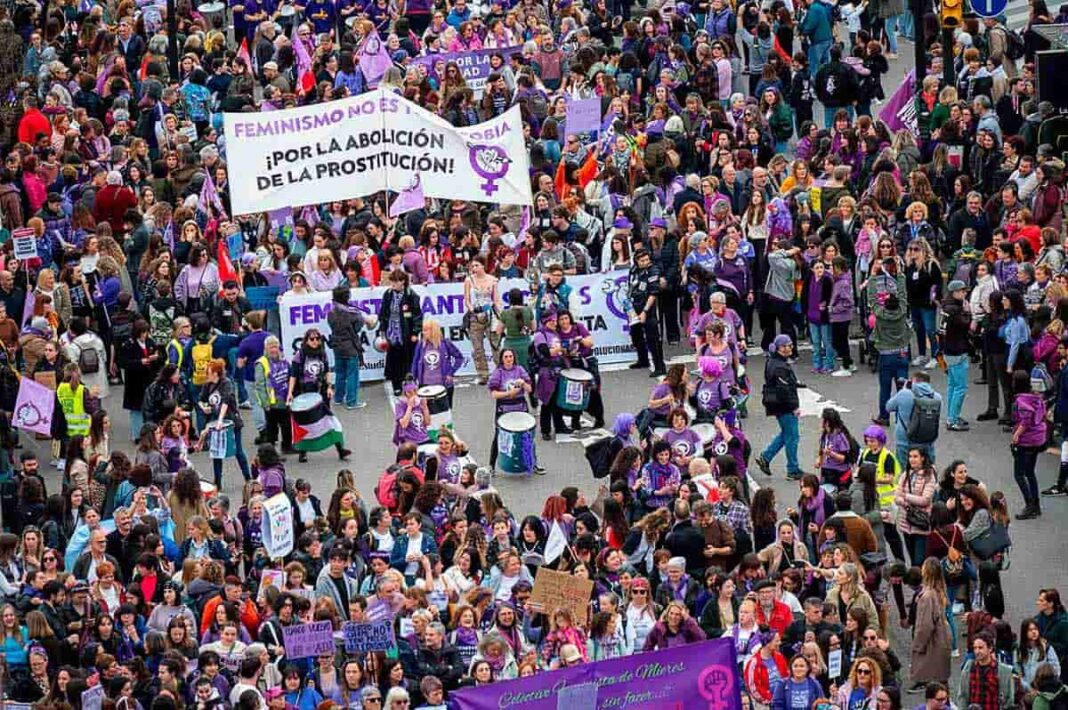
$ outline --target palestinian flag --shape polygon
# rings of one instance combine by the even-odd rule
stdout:
[[[295,411],[291,409],[292,439],[294,448],[301,452],[314,452],[327,449],[343,442],[343,433],[342,426],[339,421],[334,415],[324,412],[320,406],[310,410],[302,411]]]

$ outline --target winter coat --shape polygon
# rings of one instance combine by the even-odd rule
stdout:
[[[858,587],[854,592],[853,596],[850,601],[846,604],[846,614],[850,609],[857,608],[863,609],[868,615],[869,623],[877,623],[879,618],[876,606],[871,597],[865,589]],[[826,597],[826,603],[832,604],[838,610],[840,602],[840,586],[835,586],[828,590]]]
[[[853,295],[851,277],[848,272],[844,272],[834,279],[832,289],[829,308],[829,322],[834,323],[851,322],[855,305]]]
[[[943,350],[946,355],[966,355],[969,350],[969,328],[971,320],[970,314],[965,311],[963,302],[950,296],[943,302],[942,309],[944,315],[945,331],[943,338]]]
[[[928,531],[915,530],[907,519],[906,509],[910,507],[930,513],[933,504],[934,494],[938,486],[937,476],[931,469],[925,472],[907,471],[903,473],[898,484],[895,498],[898,508],[897,528],[902,534],[925,533]]]
[[[950,652],[952,644],[943,602],[933,591],[925,590],[918,595],[916,603],[916,618],[914,623],[911,656],[911,677],[914,682],[932,682],[948,683],[950,675]]]
[[[362,343],[360,335],[364,328],[364,313],[356,308],[341,304],[335,302],[327,318],[331,330],[330,343],[336,357],[358,357],[362,351]]]
[[[776,353],[769,356],[765,364],[765,386],[776,386],[780,391],[780,405],[773,407],[765,407],[766,413],[769,416],[791,413],[799,408],[799,400],[797,392],[798,384],[796,376],[792,368],[786,360]]]
[[[773,694],[767,667],[759,649],[750,658],[744,665],[744,678],[746,687],[751,697],[756,701],[764,705],[770,705],[773,699]],[[772,659],[777,667],[781,678],[787,678],[789,674],[786,658],[776,650],[772,655]]]

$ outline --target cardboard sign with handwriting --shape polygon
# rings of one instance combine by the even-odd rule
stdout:
[[[536,604],[540,604],[542,612],[550,615],[555,608],[564,608],[570,611],[575,625],[586,624],[589,603],[594,585],[592,580],[575,577],[565,572],[560,572],[542,567],[538,567],[532,592],[531,601]]]

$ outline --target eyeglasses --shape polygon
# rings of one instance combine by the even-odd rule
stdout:
[[[321,338],[317,336],[310,336],[305,339],[309,342],[317,342],[321,340]]]
[[[645,596],[648,594],[647,590],[641,589],[636,589],[632,590],[632,595],[636,595],[634,596],[640,595]]]
[[[869,675],[873,672],[870,669],[861,667],[863,668],[857,668],[857,675]]]

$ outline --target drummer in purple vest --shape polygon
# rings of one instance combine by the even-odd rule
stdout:
[[[542,438],[550,442],[553,438],[553,429],[558,434],[570,434],[573,430],[565,425],[562,413],[556,402],[556,392],[560,370],[566,366],[562,342],[558,332],[558,317],[555,309],[549,309],[541,312],[541,326],[532,338],[532,344],[536,357],[538,369],[536,392],[538,398],[542,405],[539,414]]]
[[[418,446],[430,440],[428,430],[431,420],[431,416],[426,401],[417,395],[418,385],[410,378],[403,383],[401,397],[397,399],[394,408],[395,423],[393,439],[393,443],[397,446],[408,443]]]
[[[280,433],[283,454],[295,453],[292,447],[292,432],[287,405],[289,389],[290,365],[285,358],[278,338],[272,335],[264,339],[264,355],[254,362],[254,398],[265,413],[266,424],[263,434],[264,441],[277,445]]]
[[[329,415],[333,392],[332,375],[326,351],[325,339],[318,329],[312,327],[305,334],[290,364],[289,379],[289,390],[287,396],[287,407],[290,407],[294,398],[300,395],[310,393],[319,394],[322,399],[322,406]],[[352,452],[344,447],[343,442],[338,441],[335,445],[339,458],[344,462]],[[297,460],[303,463],[307,461],[307,452],[301,451]]]
[[[593,338],[586,326],[576,321],[569,311],[563,310],[558,313],[558,333],[567,355],[566,359],[569,367],[581,369],[591,373],[594,378],[586,411],[594,418],[594,428],[604,428],[604,405],[600,390],[600,375],[593,349]],[[573,413],[571,425],[574,429],[579,428],[580,413]]]
[[[454,387],[454,375],[463,366],[464,358],[456,346],[445,336],[439,323],[430,317],[423,320],[420,338],[415,348],[411,370],[418,387],[437,385],[445,387],[448,404],[452,407]]]
[[[530,377],[525,368],[518,364],[516,352],[510,348],[503,348],[500,353],[500,364],[490,375],[487,386],[494,401],[495,413],[495,423],[502,415],[514,412],[528,412],[527,397],[533,389]],[[498,428],[495,426],[489,461],[491,469],[495,469],[498,456]],[[545,471],[541,466],[535,466],[534,473],[544,475]]]

